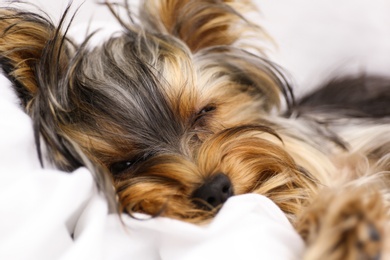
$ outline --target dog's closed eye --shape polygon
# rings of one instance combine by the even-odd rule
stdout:
[[[212,104],[209,104],[204,107],[197,113],[195,118],[194,121],[195,124],[201,122],[201,119],[208,115],[212,112],[216,110],[216,106]]]
[[[134,167],[139,163],[143,162],[152,156],[150,155],[152,154],[145,154],[143,155],[137,156],[131,159],[127,160],[120,161],[112,163],[109,168],[112,175],[115,176],[119,176],[124,173],[125,173],[129,170]]]

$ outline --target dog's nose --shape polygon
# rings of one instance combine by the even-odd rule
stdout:
[[[218,173],[208,180],[193,193],[193,200],[196,205],[200,208],[209,209],[216,207],[221,204],[225,202],[228,198],[234,195],[232,184],[230,180],[226,175],[222,173]]]

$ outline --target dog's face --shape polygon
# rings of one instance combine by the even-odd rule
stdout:
[[[93,49],[69,44],[66,39],[51,35],[53,42],[43,48],[43,53],[33,66],[29,65],[34,72],[36,92],[44,93],[25,100],[27,110],[39,121],[36,126],[43,136],[55,162],[64,168],[72,166],[72,145],[76,145],[90,160],[110,173],[123,210],[130,213],[141,212],[153,215],[160,215],[197,222],[213,215],[219,207],[232,195],[255,192],[268,196],[288,214],[294,215],[304,201],[312,182],[307,178],[301,177],[307,173],[285,151],[283,142],[271,123],[270,114],[278,110],[283,102],[289,103],[288,86],[276,68],[264,58],[242,49],[238,43],[245,31],[258,29],[243,19],[235,8],[239,1],[227,1],[218,4],[208,1],[144,1],[139,25],[126,25],[124,33],[112,37],[100,46]],[[19,56],[2,57],[10,64],[11,78],[18,84],[23,85],[23,77],[15,74]],[[8,31],[9,37],[19,32],[11,27]],[[53,72],[52,63],[58,64]]]

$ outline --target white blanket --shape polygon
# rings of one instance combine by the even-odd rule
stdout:
[[[268,199],[259,195],[246,195],[234,197],[227,202],[214,220],[209,225],[199,226],[164,218],[136,220],[124,215],[122,223],[116,215],[108,215],[107,204],[102,195],[98,193],[90,173],[82,168],[69,175],[54,169],[41,169],[36,155],[30,118],[22,111],[7,79],[0,77],[0,259],[165,259],[169,260],[190,259],[299,259],[304,249],[303,243],[280,210]],[[273,1],[257,0],[264,14],[264,25],[280,46],[279,52],[273,54],[276,60],[288,69],[299,84],[315,81],[308,85],[318,83],[317,77],[323,77],[335,63],[338,67],[352,60],[354,65],[363,65],[368,61],[370,71],[382,71],[390,67],[390,4],[385,0],[374,0],[369,2],[364,0],[295,0],[281,0]],[[82,13],[95,1],[87,1],[80,14],[85,22],[90,19]],[[46,1],[53,6],[54,1]],[[53,15],[60,13],[52,10]],[[139,215],[142,219],[148,216]]]

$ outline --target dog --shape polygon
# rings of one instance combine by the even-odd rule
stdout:
[[[247,19],[247,13],[257,9],[250,0],[151,0],[141,2],[138,16],[132,15],[128,4],[105,3],[124,30],[94,47],[88,46],[93,33],[82,43],[76,44],[67,34],[70,25],[65,22],[70,15],[68,6],[57,26],[41,12],[29,12],[19,7],[3,6],[0,11],[0,62],[3,72],[11,81],[25,111],[32,118],[38,155],[42,164],[47,159],[61,170],[70,171],[86,165],[93,172],[99,186],[110,198],[114,186],[118,211],[132,215],[138,212],[196,223],[208,222],[231,196],[248,193],[257,193],[266,196],[279,206],[307,244],[305,259],[378,259],[386,256],[389,220],[390,128],[390,80],[386,77],[367,75],[355,75],[331,79],[313,92],[297,99],[286,73],[266,56],[256,39],[267,40],[268,36],[260,26]],[[119,5],[128,13],[127,20],[116,10]]]

